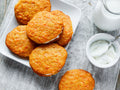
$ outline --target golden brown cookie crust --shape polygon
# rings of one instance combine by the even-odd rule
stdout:
[[[15,12],[15,15],[17,20],[20,24],[27,25],[28,22],[32,19],[35,14],[41,11],[51,11],[51,5],[50,0],[19,0],[19,1],[15,6],[15,10],[14,8]]]
[[[59,90],[93,90],[95,86],[95,81],[90,73],[84,70],[80,69],[72,69],[74,70],[67,71],[62,77],[59,84]]]
[[[26,26],[21,26],[23,25],[19,26],[14,29],[10,32],[8,34],[6,38],[6,44],[7,46],[11,51],[19,56],[24,57],[28,57],[32,51],[35,47],[36,46],[35,43],[28,39],[26,32]]]
[[[53,43],[51,44],[45,45],[41,45],[32,51],[31,56],[30,54],[29,61],[30,65],[34,72],[41,76],[45,76],[47,77],[53,75],[54,75],[59,72],[64,65],[67,57],[67,52],[64,48],[57,44]]]
[[[63,27],[63,26],[62,20],[59,19],[59,17],[54,15],[49,12],[45,11],[43,11],[38,13],[37,13],[29,23],[28,22],[27,29],[27,34],[30,39],[39,44],[45,44],[45,43],[55,39],[57,36],[61,34]]]
[[[62,11],[57,10],[50,12],[54,15],[60,16],[58,17],[61,18],[63,21],[64,29],[60,37],[60,40],[56,41],[59,42],[57,43],[63,46],[66,46],[68,44],[72,37],[73,33],[72,22],[69,16],[64,14]]]

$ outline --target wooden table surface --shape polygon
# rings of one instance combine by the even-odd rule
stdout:
[[[85,50],[86,44],[89,38],[96,33],[104,32],[103,31],[98,30],[93,23],[92,18],[92,14],[97,3],[97,0],[65,0],[67,1],[74,4],[75,5],[80,8],[81,8],[82,12],[82,17],[74,36],[73,37],[68,50],[68,57],[66,63],[64,67],[57,75],[50,77],[40,77],[34,73],[33,72],[31,69],[19,63],[9,59],[0,54],[0,90],[58,90],[58,84],[61,77],[67,70],[74,69],[83,69],[89,71],[93,76],[95,80],[95,90],[115,90],[117,81],[119,72],[119,68],[120,61],[114,66],[110,68],[106,69],[100,69],[92,65],[88,60],[86,56]],[[1,24],[6,11],[9,4],[11,0],[0,0],[0,24]],[[116,32],[110,32],[110,34],[114,35],[115,36],[120,33],[119,31],[114,31]],[[120,90],[120,89],[118,86],[119,89],[116,89],[116,90]],[[108,33],[109,32],[105,32],[106,33]]]

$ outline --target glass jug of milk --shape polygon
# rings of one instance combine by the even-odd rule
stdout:
[[[107,31],[114,31],[120,28],[120,0],[98,0],[98,1],[97,5],[93,14],[93,20],[96,26],[102,30]]]

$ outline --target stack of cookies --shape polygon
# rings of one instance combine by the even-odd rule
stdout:
[[[71,40],[73,32],[71,19],[70,18],[69,16],[64,14],[63,12],[58,10],[52,11],[51,10],[51,5],[50,0],[19,0],[19,1],[15,6],[15,15],[17,20],[20,25],[15,28],[10,32],[8,34],[6,38],[6,44],[9,49],[15,54],[21,57],[29,57],[29,61],[30,65],[34,72],[41,76],[49,76],[54,75],[59,72],[64,65],[67,57],[67,52],[64,48],[68,43]]]
[[[28,58],[29,56],[29,61],[30,65],[34,72],[38,74],[40,76],[46,76],[46,77],[54,75],[60,71],[64,65],[66,61],[67,57],[67,52],[64,47],[68,44],[72,37],[73,33],[72,23],[70,17],[62,12],[62,11],[57,10],[53,11],[51,11],[51,5],[50,0],[19,0],[19,1],[15,6],[15,15],[17,20],[20,25],[15,28],[10,32],[8,34],[6,38],[6,44],[10,51],[19,56],[23,58]],[[64,83],[61,82],[65,79],[61,79],[63,80],[59,83],[62,84],[59,86],[61,90],[69,90],[67,89],[63,89]]]

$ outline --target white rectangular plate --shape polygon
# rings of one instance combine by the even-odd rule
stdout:
[[[0,53],[9,58],[11,59],[9,60],[14,60],[29,67],[30,67],[29,65],[29,61],[21,58],[17,56],[10,52],[8,48],[6,47],[5,43],[6,35],[13,29],[17,26],[19,25],[16,20],[14,13],[14,8],[15,4],[19,1],[17,0],[13,0],[11,1],[5,16],[0,28],[0,36],[1,34],[0,43]],[[52,10],[60,10],[64,12],[66,14],[70,16],[72,21],[73,27],[73,31],[74,33],[80,20],[81,14],[81,10],[73,5],[70,4],[62,0],[51,0]],[[66,48],[66,50],[68,46],[67,44]]]

